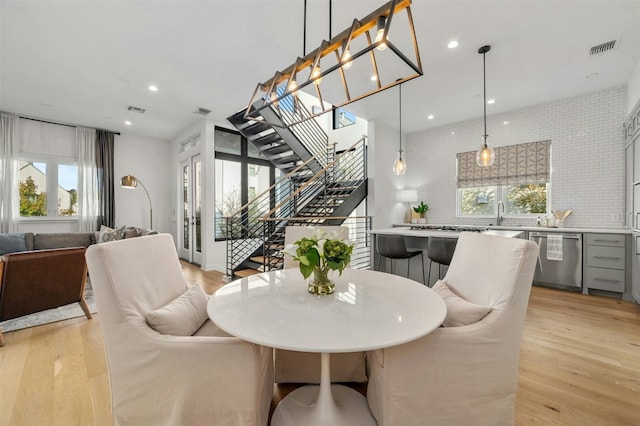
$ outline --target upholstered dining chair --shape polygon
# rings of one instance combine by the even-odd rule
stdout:
[[[275,379],[276,383],[320,383],[320,354],[276,349],[274,351]],[[337,353],[331,355],[330,376],[333,382],[357,382],[362,383],[366,381],[365,352],[355,353]],[[311,235],[312,230],[306,226],[287,226],[285,230],[285,245],[293,243],[303,237]],[[341,226],[317,226],[325,232],[336,232],[340,238],[344,239],[348,238],[348,228]],[[298,268],[298,262],[286,254],[284,261],[284,269]]]
[[[444,325],[425,337],[405,344],[367,353],[369,380],[367,394],[369,407],[380,426],[401,425],[459,425],[490,426],[514,424],[514,404],[518,380],[518,366],[521,338],[532,280],[539,247],[531,241],[474,233],[462,232],[460,236],[449,268],[444,278],[433,287],[443,298],[447,306],[447,314]]]
[[[112,409],[116,425],[266,425],[273,393],[273,366],[272,349],[250,343],[224,333],[208,320],[206,311],[207,297],[198,285],[189,287],[183,274],[171,234],[161,234],[93,245],[85,253],[95,295],[108,363],[112,397]]]

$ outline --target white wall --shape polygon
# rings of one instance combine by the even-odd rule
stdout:
[[[170,192],[173,182],[170,165],[170,146],[168,141],[127,134],[115,135],[114,148],[114,179],[115,225],[120,226],[125,225],[146,228],[150,228],[149,202],[144,190],[140,185],[135,190],[120,188],[119,181],[122,176],[130,174],[139,179],[146,187],[149,193],[153,208],[153,228],[162,233],[171,233],[175,236],[174,228],[171,224],[171,212],[173,207],[171,203]]]
[[[551,209],[572,209],[573,213],[567,220],[566,227],[624,228],[624,151],[622,126],[627,106],[626,87],[621,86],[487,117],[488,143],[494,147],[551,139],[552,146]],[[456,153],[478,149],[482,139],[482,118],[409,134],[406,146],[408,164],[405,187],[417,189],[420,198],[429,204],[429,223],[464,223],[480,225],[494,224],[496,220],[456,218]],[[515,224],[534,225],[535,219],[525,220],[506,219],[505,225]],[[386,204],[392,205],[394,201],[387,196],[376,200],[376,211]],[[381,174],[388,177],[392,173],[383,169]],[[386,191],[376,189],[376,196]]]
[[[630,78],[627,85],[627,106],[626,115],[630,114],[637,103],[640,102],[640,59],[631,74]]]
[[[399,149],[398,130],[385,125],[380,122],[370,122],[368,132],[369,136],[368,151],[368,169],[369,181],[368,200],[368,214],[373,217],[372,228],[388,228],[393,223],[402,222],[407,206],[397,201],[397,192],[406,186],[406,176],[395,176],[392,171],[393,165]],[[413,164],[409,161],[409,167]]]

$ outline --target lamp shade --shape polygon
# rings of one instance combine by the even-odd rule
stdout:
[[[416,190],[401,190],[398,197],[400,202],[417,202],[418,200],[418,195]]]
[[[126,175],[121,178],[121,187],[131,189],[136,188],[138,184],[138,181],[134,176],[130,175]]]

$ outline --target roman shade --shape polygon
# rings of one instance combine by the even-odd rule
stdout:
[[[462,188],[499,185],[509,185],[539,183],[546,183],[550,181],[550,158],[551,140],[541,141],[495,148],[496,160],[492,167],[479,167],[476,162],[476,151],[457,153],[457,187]]]

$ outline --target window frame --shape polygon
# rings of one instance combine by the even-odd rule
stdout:
[[[269,187],[275,184],[276,168],[269,160],[249,156],[249,141],[239,132],[229,129],[215,126],[215,131],[230,133],[240,137],[240,155],[215,150],[215,141],[214,144],[214,160],[232,161],[240,163],[241,174],[240,185],[241,201],[240,199],[241,207],[248,203],[249,165],[254,165],[265,166],[269,168]],[[225,241],[229,238],[214,235],[215,241]],[[214,198],[217,202],[217,194],[214,194]],[[214,230],[219,229],[215,225]],[[216,207],[214,204],[214,211]]]
[[[47,214],[43,216],[22,216],[18,210],[18,222],[77,222],[79,218],[77,210],[75,215],[69,216],[63,216],[58,214],[58,202],[57,191],[60,186],[59,169],[60,165],[76,167],[77,177],[78,181],[77,185],[80,186],[79,177],[79,168],[77,160],[67,159],[59,159],[46,156],[28,156],[20,157],[16,160],[18,163],[18,174],[20,169],[20,162],[35,163],[42,163],[46,165],[45,181],[46,185],[45,193],[50,193],[49,188],[55,188],[56,197],[47,196],[47,202],[46,204]],[[18,191],[21,181],[20,176],[18,175]],[[78,188],[76,188],[78,197],[82,196],[81,195]]]
[[[508,184],[504,185],[487,185],[482,187],[495,188],[495,200],[493,204],[493,214],[484,214],[480,215],[468,214],[464,214],[461,212],[462,206],[462,193],[465,189],[476,188],[478,187],[472,187],[456,188],[456,217],[463,218],[470,218],[487,219],[496,218],[498,213],[497,210],[498,202],[501,201],[506,205],[506,187],[514,186],[519,184]],[[551,210],[551,206],[550,202],[551,198],[551,183],[546,181],[546,211],[543,213],[521,213],[519,214],[503,212],[501,216],[504,218],[513,219],[531,219],[549,213]]]

